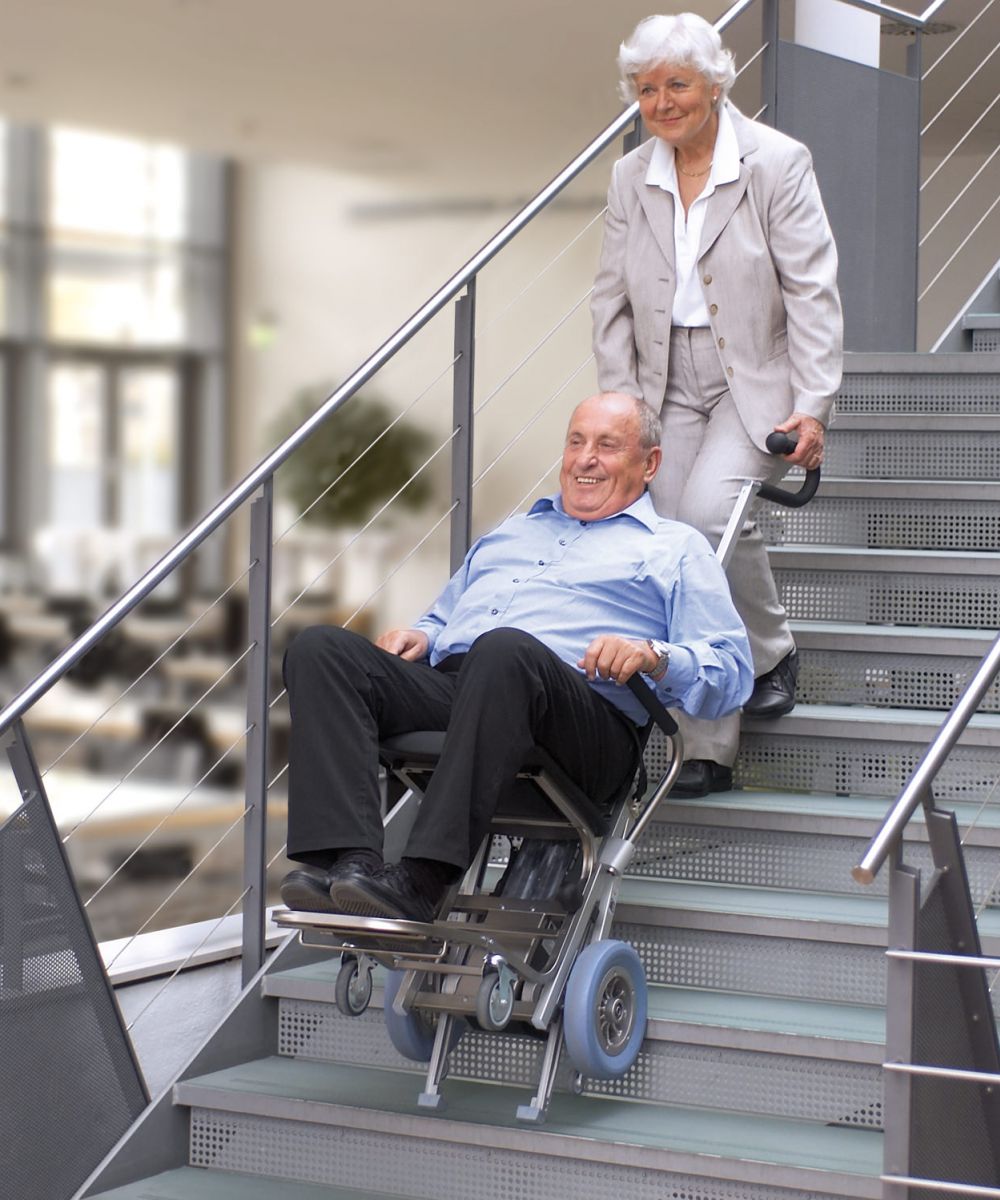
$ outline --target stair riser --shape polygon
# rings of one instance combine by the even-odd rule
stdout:
[[[783,604],[792,619],[982,629],[1000,629],[1000,590],[994,579],[972,575],[830,569],[799,569],[783,564],[775,564],[774,575]]]
[[[874,631],[871,650],[839,650],[815,649],[799,644],[799,674],[796,695],[800,704],[852,705],[857,704],[887,708],[906,708],[947,712],[964,689],[980,661],[979,657],[889,653],[881,651]],[[989,689],[978,711],[1000,713],[1000,680]]]
[[[484,1130],[479,1145],[407,1136],[401,1132],[360,1129],[216,1112],[195,1108],[191,1117],[191,1165],[386,1192],[401,1196],[442,1200],[567,1200],[605,1200],[612,1195],[628,1196],[632,1200],[663,1200],[664,1196],[688,1196],[711,1200],[827,1200],[846,1195],[877,1197],[878,1181],[858,1178],[851,1190],[825,1191],[825,1174],[814,1171],[815,1185],[806,1190],[671,1171],[666,1153],[661,1155],[663,1167],[654,1166],[651,1153],[637,1166],[535,1154],[492,1144],[491,1130]],[[708,1161],[704,1169],[724,1172],[726,1164]],[[780,1179],[784,1171],[770,1168],[768,1173]],[[623,1148],[633,1159],[637,1157],[634,1147]]]
[[[769,506],[760,510],[757,522],[768,545],[829,545],[881,549],[919,549],[994,552],[1000,544],[1000,503],[962,499],[932,499],[827,497],[820,495],[806,507],[795,510]]]
[[[935,374],[925,373],[901,374],[884,372],[866,373],[851,372],[845,374],[836,405],[838,413],[944,413],[958,415],[965,413],[993,414],[1000,410],[1000,374],[992,372],[946,373]]]
[[[584,1080],[584,1093],[846,1124],[867,1128],[881,1127],[881,1071],[878,1065],[840,1061],[837,1043],[832,1041],[829,1059],[648,1039],[634,1067],[619,1081]],[[284,999],[280,1002],[279,1052],[292,1057],[413,1070],[415,1065],[394,1053],[384,1028],[382,1009],[370,1009],[358,1018],[346,1018],[330,1005]],[[543,1041],[525,1034],[493,1035],[469,1029],[451,1056],[450,1077],[529,1087],[535,1085],[541,1069]],[[557,1076],[556,1091],[570,1091],[573,1070],[565,1055]],[[414,1073],[414,1094],[420,1091],[423,1073]]]
[[[995,353],[1000,352],[1000,329],[978,329],[972,331],[972,351],[978,353]]]
[[[845,723],[830,730],[842,736],[798,735],[777,730],[767,733],[744,730],[734,774],[737,787],[846,795],[895,797],[900,793],[926,751],[930,733],[925,741],[868,740],[860,735],[863,726],[860,720],[853,729]],[[950,754],[935,779],[934,793],[939,803],[986,801],[1000,774],[1000,751],[993,747],[959,744]]]
[[[883,947],[712,930],[655,925],[632,920],[626,912],[613,928],[612,936],[631,942],[642,960],[647,979],[652,983],[671,983],[679,986],[846,1003],[884,1005],[886,960]]]
[[[657,823],[650,827],[628,872],[644,877],[857,895],[860,887],[853,879],[850,870],[861,860],[869,844],[869,838],[799,833],[750,828]],[[998,852],[990,847],[966,846],[965,855],[973,901],[978,905],[1000,903],[997,884]],[[928,844],[909,840],[906,846],[906,860],[927,878],[934,869]],[[884,872],[863,892],[867,895],[888,895],[888,872]]]
[[[824,476],[879,480],[1000,480],[1000,434],[989,432],[966,433],[961,431],[961,422],[956,422],[958,428],[955,432],[903,430],[889,432],[882,430],[843,430],[834,425],[827,438],[823,467]]]

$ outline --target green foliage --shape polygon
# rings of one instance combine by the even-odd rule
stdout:
[[[354,396],[319,426],[276,474],[277,486],[301,513],[333,482],[339,480],[307,514],[306,521],[328,527],[360,527],[378,507],[402,487],[432,452],[432,439],[428,433],[403,418],[389,429],[394,413],[383,400],[363,392]],[[335,388],[319,385],[300,389],[275,426],[274,434],[282,440],[316,411]],[[389,517],[396,508],[416,509],[428,502],[432,492],[432,483],[425,471],[410,483],[386,512]],[[368,446],[372,446],[355,465],[351,465]]]

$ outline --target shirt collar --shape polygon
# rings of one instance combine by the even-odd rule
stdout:
[[[735,129],[728,108],[728,104],[724,104],[719,111],[719,123],[711,170],[703,195],[709,194],[718,186],[736,181],[740,172],[740,153]],[[676,194],[678,188],[675,161],[673,149],[662,139],[656,137],[645,179],[647,185],[656,186]]]
[[[648,492],[644,492],[637,500],[623,510],[600,519],[600,521],[608,521],[625,516],[632,518],[644,526],[651,532],[655,532],[660,522]],[[539,498],[529,510],[527,515],[531,517],[543,512],[554,511],[570,520],[562,505],[561,494]]]

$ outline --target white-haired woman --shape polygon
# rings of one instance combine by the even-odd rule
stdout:
[[[619,49],[623,98],[637,101],[650,138],[615,164],[609,192],[603,248],[592,299],[594,345],[600,389],[638,395],[662,416],[663,464],[650,489],[660,515],[689,522],[717,545],[744,478],[777,481],[791,463],[814,468],[822,460],[824,432],[841,378],[842,319],[836,283],[837,254],[805,145],[742,115],[726,98],[736,76],[732,59],[713,27],[695,14],[647,17]],[[728,569],[734,600],[749,633],[757,681],[744,712],[779,717],[794,705],[797,662],[793,638],[773,580],[760,532],[748,521]],[[739,734],[738,716],[714,723],[685,723],[685,763],[675,790],[693,796],[730,787]],[[798,434],[798,447],[788,458],[776,459],[766,452],[765,439],[775,429]]]

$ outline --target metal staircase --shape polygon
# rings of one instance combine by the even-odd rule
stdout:
[[[169,1093],[154,1102],[75,1196],[147,1200],[217,1198],[473,1200],[486,1195],[546,1200],[603,1197],[615,1188],[638,1199],[769,1200],[884,1195],[883,1133],[910,1116],[910,1106],[885,1104],[887,881],[861,890],[850,874],[1000,625],[996,526],[1000,448],[1000,358],[980,337],[976,353],[856,356],[848,365],[821,496],[805,510],[770,512],[763,518],[780,589],[793,619],[802,659],[799,706],[777,723],[746,722],[734,792],[696,801],[672,801],[648,834],[621,896],[614,933],[637,946],[652,985],[646,1043],[634,1071],[613,1086],[588,1080],[578,1095],[564,1067],[546,1125],[527,1129],[513,1121],[518,1089],[533,1080],[539,1044],[527,1034],[467,1034],[454,1054],[441,1115],[416,1109],[419,1075],[390,1049],[376,1001],[368,1015],[349,1021],[332,1006],[335,965],[288,942],[263,967],[266,867],[266,805],[285,768],[268,762],[268,719],[280,699],[267,688],[269,615],[272,474],[307,437],[457,296],[453,367],[455,419],[441,448],[452,455],[452,503],[416,546],[450,520],[453,560],[468,540],[472,494],[473,418],[519,368],[474,408],[475,283],[481,268],[633,122],[626,112],[349,377],[307,423],[281,445],[0,714],[0,728],[25,805],[44,808],[45,792],[21,724],[39,698],[252,497],[249,646],[238,656],[252,678],[233,745],[246,741],[247,800],[217,844],[238,830],[245,838],[243,890],[227,911],[243,906],[245,992]],[[996,867],[1000,811],[992,796],[1000,764],[1000,694],[995,683],[935,780],[937,797],[958,814],[983,951],[1000,954]],[[0,999],[51,1018],[50,993],[9,995],[23,947],[5,926]],[[916,822],[907,831],[906,858],[920,868],[932,865],[927,833]],[[44,899],[44,870],[10,857]],[[752,8],[740,0],[724,21]],[[57,987],[76,988],[75,968]]]
[[[468,1033],[454,1053],[441,1116],[416,1108],[420,1076],[393,1051],[382,1026],[379,995],[367,1015],[345,1019],[332,1004],[336,962],[319,959],[269,971],[260,983],[264,1004],[275,1009],[276,1035],[263,1056],[181,1080],[172,1100],[190,1113],[190,1165],[99,1195],[124,1200],[265,1195],[330,1200],[343,1196],[596,1198],[617,1190],[638,1197],[875,1197],[881,1195],[887,910],[885,881],[862,891],[850,874],[949,707],[993,638],[979,628],[998,624],[995,552],[978,531],[991,494],[985,470],[1000,409],[1000,356],[858,358],[850,362],[838,426],[830,437],[830,469],[815,511],[775,510],[766,517],[779,579],[802,653],[800,704],[786,719],[745,724],[736,792],[667,804],[646,837],[620,898],[614,934],[636,945],[652,985],[646,1042],[636,1068],[615,1084],[587,1081],[578,1095],[564,1066],[545,1126],[528,1130],[512,1119],[519,1088],[531,1087],[541,1043],[526,1034]],[[958,814],[984,953],[1000,953],[1000,912],[996,905],[1000,805],[983,801],[1000,765],[1000,721],[996,685],[938,779],[937,796]],[[922,824],[909,830],[908,859],[928,871],[932,863]],[[899,480],[907,461],[920,465],[926,478]],[[933,523],[908,514],[907,505],[930,505]],[[886,530],[883,493],[899,488]]]

